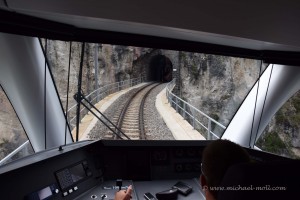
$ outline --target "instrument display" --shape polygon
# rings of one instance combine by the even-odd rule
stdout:
[[[77,164],[68,168],[66,168],[55,173],[59,184],[62,190],[64,190],[73,185],[79,181],[83,179],[87,176],[82,163],[78,163],[80,164]]]

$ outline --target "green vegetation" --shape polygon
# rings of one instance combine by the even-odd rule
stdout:
[[[279,155],[287,148],[284,142],[283,142],[275,131],[269,133],[267,133],[262,137],[258,140],[257,145],[260,148],[265,151],[272,153],[279,154]]]
[[[298,136],[300,128],[300,92],[297,92],[293,97],[289,99],[275,115],[275,122],[271,130],[266,129],[266,133],[258,140],[257,145],[260,148],[265,151],[292,158],[299,159],[299,155],[294,152],[292,148],[298,148],[293,145],[292,141],[294,141]],[[279,132],[284,134],[285,137],[283,141],[278,135]],[[275,129],[277,131],[271,131]]]
[[[220,101],[229,100],[227,99],[231,98],[232,94],[228,93],[226,94],[222,96],[221,95]]]
[[[223,56],[212,56],[210,59],[210,69],[209,67],[210,76],[214,77],[223,78],[225,76],[226,66],[225,61],[225,57]]]
[[[297,95],[299,93],[296,93],[296,95],[293,96],[294,97],[290,99],[291,104],[294,108],[295,109],[294,113],[290,116],[290,124],[294,127],[299,127],[300,117],[300,96],[298,95]]]
[[[221,137],[221,136],[224,131],[224,129],[223,129],[216,124],[216,123],[212,121],[211,124],[211,129],[214,133],[215,134],[219,136],[217,137]],[[212,118],[216,121],[218,122],[220,120],[220,116],[216,113],[211,113],[210,116]]]
[[[179,58],[180,60],[184,60],[185,61],[186,60],[186,56],[185,52],[180,51],[179,54]]]
[[[299,126],[300,118],[300,112],[291,116],[291,125],[296,127]]]
[[[288,120],[283,113],[282,110],[279,110],[275,116],[276,121],[279,125],[280,124],[288,123]]]
[[[190,70],[192,77],[193,80],[197,80],[199,76],[199,74],[197,66],[194,64],[192,66],[191,64]]]
[[[291,102],[294,107],[296,110],[296,112],[300,112],[300,96],[299,95],[295,95],[292,99],[291,97]]]
[[[211,118],[217,121],[220,119],[219,115],[216,113],[211,113],[210,116]]]

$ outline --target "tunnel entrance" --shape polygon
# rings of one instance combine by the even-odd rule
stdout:
[[[173,67],[172,63],[169,58],[163,55],[156,55],[151,59],[149,69],[149,75],[148,80],[152,81],[167,82],[171,81],[172,79],[172,73]]]

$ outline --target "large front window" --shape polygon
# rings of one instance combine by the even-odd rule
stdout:
[[[162,140],[190,139],[194,140],[207,139],[216,139],[221,137],[237,111],[267,66],[260,60],[191,52],[107,44],[83,43],[41,39],[41,46],[47,58],[47,62],[42,62],[41,70],[48,68],[51,74],[45,82],[42,78],[48,74],[42,72],[41,85],[35,88],[41,89],[43,97],[41,107],[37,112],[52,112],[43,107],[43,103],[50,104],[49,97],[58,94],[61,105],[56,106],[58,110],[62,108],[66,118],[62,130],[56,131],[57,136],[62,136],[70,130],[73,140],[124,139]],[[298,93],[294,98],[287,103],[272,120],[266,131],[261,137],[256,145],[263,150],[290,157],[297,157],[299,153],[298,122]],[[0,131],[1,158],[5,157],[21,145],[23,145],[15,156],[31,154],[32,151],[26,135],[2,88],[0,94]],[[194,133],[188,134],[182,131],[178,136],[173,131],[174,125],[182,125],[166,122],[175,113],[179,114]],[[42,114],[41,124],[46,126],[41,133],[46,138],[40,140],[46,143],[51,140],[51,132],[47,131],[47,116]],[[52,94],[42,91],[53,77],[55,88]],[[170,105],[173,114],[159,108],[159,102],[163,106]],[[125,106],[132,96],[133,100],[126,111]],[[143,88],[139,94],[133,95]],[[156,83],[146,87],[149,83]],[[144,102],[142,108],[140,102]],[[41,146],[47,148],[47,144]],[[60,139],[59,145],[63,144]]]
[[[127,139],[124,135],[106,119],[102,117],[103,123],[82,105],[79,113],[77,111],[77,103],[74,99],[74,95],[78,93],[78,84],[82,87],[80,91],[89,102],[83,100],[84,104],[91,108],[89,104],[96,105],[99,110],[124,133],[133,139],[161,139],[172,140],[176,139],[172,131],[155,106],[156,96],[166,87],[173,90],[168,100],[172,106],[201,136],[193,138],[215,139],[221,137],[226,127],[244,99],[259,77],[259,73],[263,71],[260,60],[196,53],[190,52],[127,46],[123,46],[108,44],[102,44],[86,43],[82,52],[82,43],[47,40],[47,47],[46,52],[51,70],[64,108],[67,113],[68,119],[74,140],[93,139],[115,139],[120,137]],[[139,125],[124,123],[119,126],[120,111],[126,102],[137,90],[136,88],[151,82],[158,82],[162,84],[152,90],[146,101],[146,108],[144,112],[146,128],[145,137],[137,136],[132,127]],[[80,77],[80,65],[83,52],[82,77]],[[79,132],[76,128],[78,114],[80,114]],[[173,79],[175,85],[170,85]],[[110,101],[109,107],[105,102]],[[82,83],[77,83],[80,78]],[[67,102],[68,95],[68,108],[66,108]]]

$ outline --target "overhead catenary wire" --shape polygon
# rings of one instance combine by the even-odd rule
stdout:
[[[81,102],[84,107],[88,110],[100,121],[110,130],[120,139],[124,139],[122,137],[111,128],[110,128],[108,124],[103,121],[105,120],[103,120],[92,110],[88,107],[85,103]],[[131,139],[119,129],[118,128],[118,132],[122,134],[124,136],[129,140]],[[113,125],[114,125],[116,129],[116,127],[112,122],[107,119],[109,118],[104,118],[107,120]],[[96,109],[98,113],[100,113],[103,117],[104,115],[97,109]],[[90,104],[86,99],[85,100]],[[94,109],[96,108],[94,107],[93,107]]]

